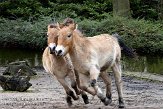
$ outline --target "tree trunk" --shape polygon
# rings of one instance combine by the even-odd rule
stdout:
[[[130,4],[129,0],[113,0],[113,15],[116,16],[128,17],[129,19],[131,17],[130,8]]]
[[[163,0],[159,0],[159,16],[158,16],[160,20],[163,20]]]

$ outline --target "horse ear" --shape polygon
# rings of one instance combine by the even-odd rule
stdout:
[[[75,29],[73,30],[77,30],[78,28],[78,24],[75,24]]]
[[[56,25],[54,24],[50,24],[49,23],[48,28],[56,28]]]
[[[57,27],[59,30],[64,27],[64,24],[62,23],[57,22]]]

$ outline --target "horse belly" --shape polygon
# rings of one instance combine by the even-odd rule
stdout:
[[[106,67],[104,68],[112,66],[115,62],[116,59],[119,54],[120,56],[120,48],[117,42],[117,45],[115,41],[115,44],[114,42],[110,43],[107,43],[111,41],[109,41],[103,41],[106,43],[101,46],[101,44],[99,48],[97,55],[98,53],[98,60],[100,68],[102,68]]]

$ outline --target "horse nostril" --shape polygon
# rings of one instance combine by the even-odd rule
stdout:
[[[55,53],[55,48],[57,47],[50,48],[49,46],[50,51],[50,55],[51,54]]]
[[[59,50],[58,53],[58,55],[62,53],[62,50]]]
[[[53,47],[52,50],[54,52],[56,47]]]

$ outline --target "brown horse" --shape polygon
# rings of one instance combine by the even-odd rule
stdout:
[[[111,99],[111,94],[107,99],[103,94],[101,90],[96,83],[99,76],[100,75],[104,75],[107,69],[110,68],[112,69],[115,77],[115,81],[117,88],[119,99],[119,107],[122,108],[124,107],[124,103],[122,95],[122,89],[121,70],[121,66],[120,62],[121,54],[121,49],[117,40],[117,38],[107,34],[103,34],[96,36],[88,38],[86,37],[82,37],[79,33],[77,29],[77,25],[75,24],[71,24],[73,25],[66,26],[61,29],[60,30],[58,34],[58,40],[56,49],[56,54],[60,56],[64,56],[68,53],[69,53],[71,60],[76,71],[78,72],[80,80],[80,84],[79,86],[81,89],[86,91],[93,95],[97,95],[105,105],[108,105],[108,98],[110,99]],[[91,86],[94,88],[89,88],[87,84],[89,80],[90,78]],[[111,81],[107,78],[106,76],[106,81]]]
[[[48,72],[49,72],[56,77],[59,82],[64,88],[66,92],[67,96],[66,99],[69,106],[72,105],[71,97],[72,98],[75,100],[77,100],[79,98],[78,96],[81,92],[82,93],[82,97],[86,105],[87,104],[89,103],[88,98],[85,92],[80,90],[79,90],[76,79],[75,73],[70,59],[69,55],[67,55],[64,57],[58,57],[54,54],[53,50],[54,52],[56,45],[57,41],[58,27],[57,28],[56,24],[51,24],[49,25],[48,26],[48,33],[47,31],[48,39],[47,41],[48,45],[44,51],[42,58],[43,66],[47,73]],[[74,93],[70,87],[68,85],[65,79],[68,76],[70,78],[71,82],[71,87],[75,90],[76,94],[74,94]],[[76,95],[77,93],[78,95]]]

